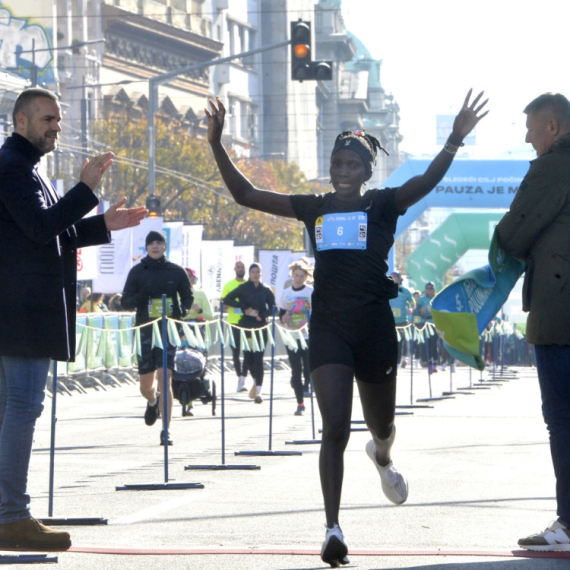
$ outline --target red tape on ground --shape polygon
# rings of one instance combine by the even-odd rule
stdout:
[[[128,547],[106,547],[72,546],[67,552],[95,554],[125,555],[257,555],[320,556],[320,550],[312,549],[264,548],[159,548],[155,549]],[[491,557],[549,558],[570,558],[570,552],[542,552],[522,550],[461,550],[439,549],[409,549],[375,550],[349,549],[349,556],[415,556],[420,557],[424,556]]]

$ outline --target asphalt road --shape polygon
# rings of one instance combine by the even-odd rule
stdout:
[[[108,519],[108,525],[65,527],[72,533],[72,551],[56,554],[59,568],[78,570],[95,568],[108,569],[300,569],[325,568],[318,555],[324,535],[324,516],[318,474],[318,444],[292,445],[285,441],[313,440],[310,404],[304,417],[293,416],[296,407],[287,371],[275,372],[271,447],[273,451],[300,451],[303,455],[271,456],[235,456],[236,451],[268,451],[270,419],[269,378],[266,374],[265,401],[257,406],[245,394],[235,394],[236,377],[226,373],[225,424],[225,455],[222,462],[221,409],[212,417],[210,406],[196,405],[194,418],[181,418],[178,403],[171,429],[174,445],[169,450],[168,472],[171,483],[202,483],[204,489],[117,491],[118,486],[165,482],[164,451],[159,445],[159,426],[147,427],[143,421],[145,403],[134,384],[58,396],[53,513],[55,517]],[[377,473],[363,449],[370,435],[354,430],[346,452],[341,524],[350,552],[350,568],[374,569],[523,570],[570,568],[570,558],[530,558],[517,548],[517,539],[545,528],[555,516],[554,485],[547,435],[540,413],[540,398],[534,369],[519,369],[518,378],[502,383],[484,383],[484,389],[453,395],[448,399],[424,402],[422,408],[399,408],[398,435],[393,452],[394,463],[409,479],[410,493],[407,504],[395,507],[384,498]],[[49,513],[50,418],[51,402],[49,398],[36,432],[30,477],[33,515],[40,519]],[[412,392],[409,368],[400,371],[398,404],[405,407],[431,395],[426,370],[415,370]],[[477,384],[481,376],[461,367],[451,378],[448,372],[432,376],[431,396]],[[187,465],[253,465],[261,469],[185,470]],[[358,397],[355,393],[353,420],[362,420]],[[319,438],[320,419],[316,411],[315,432]]]

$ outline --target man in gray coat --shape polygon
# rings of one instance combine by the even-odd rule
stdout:
[[[27,482],[35,423],[42,411],[50,359],[73,361],[75,353],[75,328],[77,248],[110,242],[110,230],[119,230],[139,224],[146,213],[146,208],[123,209],[124,199],[113,206],[103,215],[84,218],[99,202],[94,192],[113,160],[111,151],[84,162],[79,183],[60,199],[40,166],[40,158],[56,148],[60,131],[61,111],[56,95],[48,91],[34,88],[23,91],[17,98],[13,112],[14,132],[0,149],[0,233],[2,240],[0,251],[0,548],[28,550],[66,550],[71,544],[69,533],[49,528],[30,516]]]
[[[523,292],[523,310],[529,313],[527,325],[527,341],[535,346],[538,375],[542,398],[542,411],[550,436],[550,445],[556,480],[557,520],[542,532],[519,540],[518,544],[526,549],[543,551],[560,550],[570,551],[570,238],[570,101],[561,94],[546,93],[533,100],[524,111],[527,115],[527,130],[526,141],[532,144],[539,157],[533,161],[507,213],[498,225],[498,234],[501,245],[507,253],[526,264]]]

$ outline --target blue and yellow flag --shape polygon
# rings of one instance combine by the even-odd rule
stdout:
[[[489,252],[489,265],[468,272],[452,283],[435,296],[431,303],[431,311],[438,334],[443,340],[446,349],[452,357],[479,370],[484,370],[484,362],[480,355],[479,336],[491,320],[496,315],[508,298],[511,291],[524,270],[524,264],[507,255],[499,246],[497,234],[495,229]]]

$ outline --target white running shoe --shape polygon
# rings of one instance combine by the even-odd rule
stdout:
[[[345,565],[349,563],[349,559],[347,558],[348,548],[344,541],[344,538],[342,532],[336,523],[333,528],[328,528],[325,524],[326,532],[326,536],[321,549],[321,558],[323,562],[330,564],[331,567],[336,568],[341,565]]]
[[[558,521],[553,521],[543,532],[523,538],[518,541],[518,545],[525,549],[536,551],[570,551],[570,529]]]
[[[402,504],[407,500],[408,494],[408,483],[404,476],[395,468],[392,461],[386,466],[380,466],[377,461],[376,456],[376,446],[373,439],[366,444],[366,452],[376,467],[380,475],[383,492],[390,501],[396,504]]]
[[[245,386],[245,378],[244,376],[240,376],[238,379],[238,383],[237,390],[238,393],[245,391],[247,391],[247,389]]]

